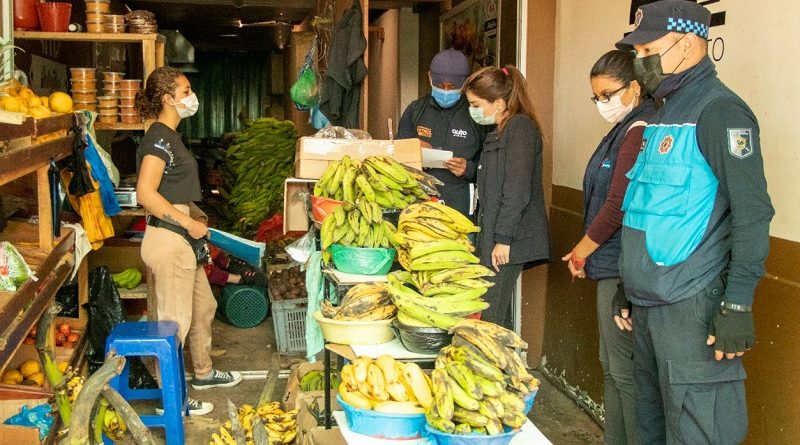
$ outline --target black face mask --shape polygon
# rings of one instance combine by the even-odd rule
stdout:
[[[678,69],[685,59],[685,58],[676,66],[672,73],[664,74],[661,60],[662,54],[655,54],[640,58],[634,58],[633,65],[634,74],[636,78],[642,86],[647,94],[653,94],[658,88],[664,79],[674,74],[674,71]],[[684,38],[682,37],[663,53],[664,56]]]

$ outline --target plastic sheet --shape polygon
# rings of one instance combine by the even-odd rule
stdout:
[[[48,403],[44,403],[30,409],[26,406],[23,406],[20,413],[15,415],[4,421],[4,424],[11,425],[38,428],[40,440],[44,440],[49,433],[54,420],[50,413],[52,409]]]

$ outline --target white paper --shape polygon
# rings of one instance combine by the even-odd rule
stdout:
[[[442,169],[446,168],[444,162],[452,158],[454,152],[440,149],[422,148],[422,164],[423,168],[433,168]]]
[[[373,345],[350,345],[353,351],[355,356],[367,356],[374,359],[382,355],[387,354],[398,360],[432,360],[436,358],[437,354],[420,354],[409,351],[403,346],[399,339],[395,338],[389,342]]]

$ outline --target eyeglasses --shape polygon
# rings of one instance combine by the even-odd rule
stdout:
[[[627,84],[614,91],[606,93],[602,93],[601,95],[597,96],[594,95],[589,98],[594,103],[608,103],[611,99],[613,97],[622,91],[626,89],[629,85]]]

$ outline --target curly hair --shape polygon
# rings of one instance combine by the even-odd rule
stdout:
[[[163,108],[162,98],[164,94],[174,95],[175,89],[177,88],[176,79],[185,74],[176,69],[171,67],[161,67],[152,72],[147,78],[145,88],[137,93],[135,101],[136,106],[141,116],[146,119],[158,117]]]

